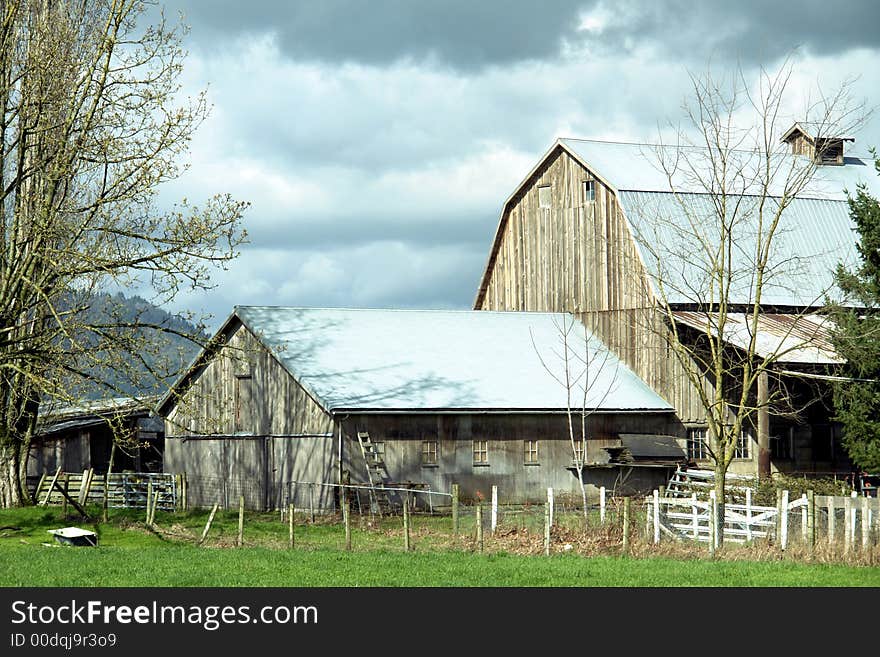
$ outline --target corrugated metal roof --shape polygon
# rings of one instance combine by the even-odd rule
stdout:
[[[658,289],[659,281],[664,281],[664,296],[672,304],[707,302],[709,298],[711,256],[700,252],[700,244],[694,235],[706,231],[705,244],[717,244],[719,231],[713,199],[709,194],[681,194],[623,191],[619,193],[621,205],[635,235],[644,262]],[[855,228],[845,201],[797,198],[793,200],[784,212],[774,239],[770,262],[761,300],[762,305],[791,306],[818,306],[823,304],[825,295],[840,298],[833,275],[838,263],[843,262],[851,265],[857,261]],[[734,275],[729,296],[729,303],[748,304],[753,303],[755,247],[757,243],[756,197],[745,197],[740,221],[735,224],[733,260],[729,270]]]
[[[709,174],[705,148],[679,147],[573,139],[559,139],[560,143],[577,156],[583,163],[617,190],[671,192],[670,179],[660,162],[665,162],[674,172],[672,182],[678,192],[705,193],[707,188],[688,174],[684,159],[688,158],[703,175]],[[859,183],[865,184],[872,195],[880,198],[880,178],[871,159],[863,156],[846,156],[843,165],[828,165],[817,167],[810,183],[798,196],[802,198],[814,198],[846,200],[846,190],[854,194]],[[742,168],[747,172],[764,165],[764,161],[752,151],[733,151],[729,154],[730,189],[754,194],[760,190],[741,186],[734,178],[740,178],[738,170]],[[808,161],[806,157],[782,152],[787,146],[781,145],[779,153],[772,158],[773,165],[778,168],[776,183],[768,190],[771,195],[781,195],[785,174],[790,168],[803,168]]]
[[[775,354],[778,363],[819,365],[817,364],[835,364],[843,362],[836,353],[829,339],[830,320],[820,315],[794,315],[763,313],[758,318],[755,348],[758,356],[764,358]],[[725,326],[725,341],[739,348],[747,348],[752,334],[750,316],[739,313],[728,314]],[[686,311],[675,311],[674,315],[678,321],[704,332],[717,334],[717,314],[710,314]]]
[[[513,410],[565,410],[566,388],[553,378],[565,378],[563,333],[569,328],[567,342],[572,360],[583,359],[588,352],[593,363],[586,407],[603,411],[672,411],[671,407],[579,323],[571,314],[465,311],[337,309],[237,306],[233,312],[326,409],[376,412],[402,410],[421,411],[458,409],[464,411]],[[582,388],[572,394],[572,405],[581,407]],[[572,376],[584,370],[583,365],[571,365]]]

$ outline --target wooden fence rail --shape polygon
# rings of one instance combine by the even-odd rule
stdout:
[[[846,549],[869,546],[880,540],[880,499],[804,495],[789,502],[789,491],[782,491],[777,506],[759,506],[751,503],[751,494],[747,495],[745,504],[728,503],[724,505],[724,536],[726,541],[743,542],[771,538],[776,540],[784,550],[792,538],[797,536],[804,543],[814,546],[819,539],[834,544],[836,527],[843,525],[842,536]],[[708,542],[713,535],[711,528],[711,501],[700,500],[695,493],[689,498],[663,497],[655,490],[652,495],[645,497],[647,535],[657,544],[663,536],[679,540],[694,540]],[[825,539],[818,537],[821,532],[825,533]]]
[[[97,474],[92,470],[87,470],[81,473],[66,473],[59,470],[52,476],[43,476],[37,485],[33,495],[36,503],[43,505],[62,505],[64,500],[60,489],[65,486],[71,496],[82,504],[103,504],[106,486],[107,506],[111,508],[147,508],[148,491],[151,487],[156,500],[156,508],[165,511],[173,511],[177,508],[179,489],[177,478],[174,474],[158,473],[113,473],[108,476]]]

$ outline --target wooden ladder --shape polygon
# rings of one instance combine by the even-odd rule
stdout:
[[[369,485],[371,512],[375,509],[380,515],[391,510],[391,502],[388,492],[384,490],[385,482],[388,478],[387,471],[383,456],[371,439],[368,431],[358,431],[357,435],[366,468]]]

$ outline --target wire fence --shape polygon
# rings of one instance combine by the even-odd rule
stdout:
[[[525,503],[504,500],[504,491],[492,486],[490,495],[461,496],[456,485],[449,491],[434,491],[421,486],[372,487],[368,485],[305,481],[289,481],[270,489],[261,482],[242,478],[190,477],[184,479],[190,507],[216,507],[234,511],[241,508],[278,513],[275,521],[289,522],[291,507],[296,515],[293,524],[339,528],[338,546],[351,549],[353,531],[362,544],[393,545],[416,536],[422,546],[440,549],[498,550],[528,554],[550,554],[572,550],[585,554],[630,553],[645,556],[652,554],[687,554],[709,548],[711,554],[723,545],[744,544],[769,553],[822,554],[830,559],[848,555],[859,562],[872,563],[880,554],[880,499],[846,496],[793,496],[781,490],[777,506],[752,504],[750,492],[743,503],[714,504],[713,494],[706,499],[661,496],[659,490],[647,497],[614,496],[601,487],[585,506],[580,495],[548,489],[545,500]]]

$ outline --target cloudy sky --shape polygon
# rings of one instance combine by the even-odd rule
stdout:
[[[188,173],[161,193],[167,201],[184,196],[193,201],[224,191],[252,204],[244,219],[251,240],[209,293],[180,296],[176,307],[215,314],[215,327],[237,303],[339,307],[468,308],[472,303],[503,202],[558,136],[652,142],[660,126],[680,122],[692,72],[743,70],[749,79],[793,56],[791,108],[802,107],[809,90],[834,88],[845,78],[857,77],[852,92],[870,105],[880,104],[880,4],[873,0],[840,3],[765,1],[560,0],[545,3],[486,0],[250,0],[167,0],[167,13],[182,12],[191,28],[184,81],[187,92],[206,88],[214,111],[193,142]],[[873,118],[857,133],[856,152],[880,145],[880,120]]]

